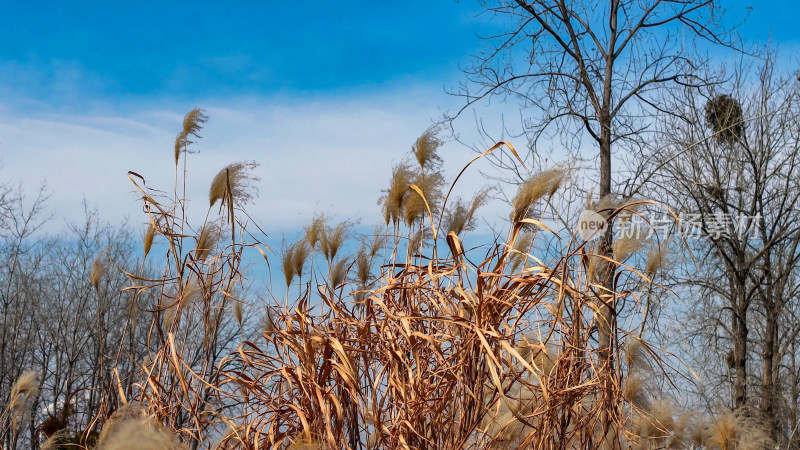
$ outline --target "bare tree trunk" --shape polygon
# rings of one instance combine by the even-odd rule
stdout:
[[[738,409],[745,406],[747,398],[746,392],[747,372],[746,368],[747,356],[747,339],[748,335],[747,316],[747,309],[745,301],[740,295],[737,308],[732,314],[734,335],[734,368],[736,376],[734,382],[734,408]]]

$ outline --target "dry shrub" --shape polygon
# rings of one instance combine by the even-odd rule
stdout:
[[[555,192],[567,175],[559,168],[535,176],[520,188],[506,238],[484,248],[483,258],[466,258],[458,233],[439,233],[421,220],[420,195],[407,187],[415,179],[429,205],[439,205],[441,182],[433,180],[431,153],[419,141],[415,150],[425,177],[403,164],[394,168],[391,185],[383,200],[385,218],[394,224],[393,247],[377,236],[346,264],[338,257],[347,229],[346,222],[329,230],[321,218],[312,222],[303,240],[284,249],[281,268],[287,285],[305,272],[311,274],[295,299],[287,294],[284,305],[270,304],[265,308],[264,335],[229,349],[214,346],[232,297],[245,277],[238,271],[244,249],[256,248],[266,256],[263,246],[249,234],[237,208],[222,208],[219,221],[243,237],[223,248],[210,261],[188,257],[192,245],[185,245],[183,200],[171,202],[138,182],[146,207],[168,244],[164,275],[156,281],[131,277],[138,292],[151,292],[156,300],[168,292],[188,294],[193,279],[203,287],[203,301],[184,309],[176,298],[169,328],[160,326],[157,312],[148,337],[152,356],[132,384],[127,396],[144,404],[149,414],[104,424],[102,442],[113,442],[114,436],[143,434],[169,448],[179,442],[157,423],[168,423],[183,440],[207,448],[224,433],[229,433],[223,445],[239,448],[360,448],[368,441],[377,448],[598,448],[619,443],[624,433],[622,376],[605,381],[592,335],[597,323],[592,309],[596,295],[580,272],[588,255],[584,244],[570,244],[563,252],[517,274],[513,259],[533,251],[534,241],[545,231],[523,221],[536,201]],[[221,199],[241,200],[246,188],[236,182],[246,180],[234,165],[223,170],[212,183],[210,205]],[[434,244],[427,247],[412,242],[414,251],[403,261],[397,243],[416,234]],[[320,248],[330,264],[325,272],[306,265],[313,248]],[[119,402],[116,387],[108,387],[107,403],[113,405]],[[471,205],[461,228],[466,229],[474,209]],[[415,229],[400,231],[401,218]]]

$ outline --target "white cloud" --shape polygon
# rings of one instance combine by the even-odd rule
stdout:
[[[200,153],[189,156],[187,192],[196,216],[203,217],[207,207],[207,189],[216,172],[229,163],[244,160],[255,160],[261,164],[258,170],[260,196],[249,210],[268,230],[293,229],[308,220],[314,211],[331,213],[341,219],[361,219],[365,225],[380,221],[380,212],[376,202],[389,178],[391,167],[407,153],[413,141],[440,113],[438,108],[443,101],[454,102],[439,90],[412,89],[378,96],[361,95],[351,98],[325,98],[294,101],[263,99],[216,100],[204,105],[209,118],[198,146]],[[29,191],[45,178],[52,195],[49,207],[57,218],[77,223],[83,218],[82,203],[84,195],[90,206],[96,206],[105,220],[117,221],[126,216],[142,223],[141,205],[126,174],[129,169],[143,175],[151,186],[171,192],[174,178],[173,140],[181,125],[182,114],[192,107],[128,106],[115,110],[107,106],[98,112],[68,115],[42,112],[24,114],[12,106],[0,106],[0,179],[20,179]],[[474,155],[458,143],[448,143],[443,150],[449,170],[453,175]],[[470,190],[485,184],[476,170],[466,177],[460,190]]]

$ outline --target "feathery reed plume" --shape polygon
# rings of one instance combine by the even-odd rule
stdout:
[[[437,152],[439,148],[443,143],[438,137],[439,127],[434,126],[425,131],[415,142],[412,147],[412,152],[419,165],[421,170],[430,169],[435,169],[442,161]]]
[[[202,287],[197,279],[193,279],[185,285],[181,294],[179,304],[179,308],[184,308],[191,304],[195,303],[203,296]]]
[[[160,298],[159,306],[162,316],[162,327],[167,330],[171,328],[174,320],[176,316],[178,305],[172,303],[172,299],[165,295]]]
[[[600,198],[598,202],[592,204],[592,209],[604,217],[608,218],[610,214],[620,206],[621,202],[617,199],[616,195],[612,193],[613,194],[608,194]]]
[[[222,231],[219,225],[213,222],[205,224],[201,229],[198,238],[197,236],[196,256],[197,260],[202,261],[206,259],[214,248],[221,237]]]
[[[633,254],[641,250],[646,244],[648,242],[646,238],[638,236],[639,232],[635,232],[628,235],[614,240],[612,247],[613,251],[614,259],[621,262],[625,260]]]
[[[149,253],[153,243],[155,232],[155,230],[152,224],[149,224],[143,238],[144,255],[145,259]]]
[[[376,227],[369,249],[369,254],[370,258],[374,257],[386,246],[387,238],[385,234],[382,234],[382,230]]]
[[[8,403],[7,410],[12,420],[12,427],[16,430],[21,422],[26,419],[33,400],[38,394],[39,388],[38,372],[33,370],[25,370],[17,379],[12,386],[10,399]]]
[[[231,164],[220,170],[213,180],[209,192],[209,201],[211,207],[220,199],[224,205],[229,197],[235,204],[240,205],[248,204],[257,194],[257,190],[252,183],[261,179],[251,173],[259,164],[252,161],[244,161]]]
[[[642,347],[641,341],[632,337],[627,340],[624,347],[622,360],[628,368],[629,371],[634,370],[640,370],[647,369],[647,353]]]
[[[101,279],[104,274],[106,270],[106,262],[104,256],[104,252],[101,252],[95,259],[92,264],[90,272],[90,280],[95,289],[95,291],[99,293],[99,286]]]
[[[547,376],[552,375],[556,367],[556,362],[559,356],[557,351],[549,345],[544,344],[538,337],[531,335],[524,335],[516,342],[516,349],[523,358],[528,361],[543,375]]]
[[[556,192],[563,182],[566,176],[566,171],[561,168],[556,168],[541,172],[532,176],[519,187],[518,192],[512,201],[512,211],[511,218],[513,222],[518,222],[528,216],[533,205],[545,196],[551,196]]]
[[[311,223],[305,228],[305,238],[312,250],[317,248],[318,244],[320,245],[320,250],[324,251],[323,247],[325,239],[325,235],[327,219],[323,214],[313,216]]]
[[[625,380],[622,389],[622,397],[631,404],[644,409],[648,408],[649,402],[645,390],[647,383],[645,376],[639,373],[629,373]]]
[[[103,442],[98,444],[97,448],[100,450],[184,450],[189,448],[182,444],[174,433],[162,425],[158,424],[153,418],[146,417],[137,419],[129,419],[119,424],[112,433],[108,434]]]
[[[663,267],[666,256],[666,242],[661,244],[653,244],[647,258],[645,266],[645,273],[648,277],[652,278],[657,271]]]
[[[754,450],[770,448],[776,448],[766,424],[759,420],[758,416],[748,413],[745,407],[734,411],[725,411],[717,414],[709,424],[706,442],[711,448],[718,448],[722,450]]]
[[[186,151],[186,147],[194,142],[188,139],[190,135],[200,139],[199,132],[208,118],[208,117],[204,115],[204,111],[199,108],[195,108],[187,113],[184,117],[182,131],[176,136],[174,148],[175,154],[175,163],[178,164],[181,151]]]
[[[326,259],[329,263],[334,260],[346,238],[347,231],[350,225],[348,222],[345,221],[338,224],[332,229],[327,229],[322,236],[322,241],[323,253]]]
[[[423,228],[415,232],[412,236],[408,243],[407,249],[409,254],[414,254],[420,247],[423,243],[427,236],[426,229]]]
[[[403,214],[403,209],[405,200],[408,195],[408,188],[412,181],[414,175],[411,169],[407,163],[401,163],[394,167],[392,171],[392,176],[389,187],[385,192],[385,196],[378,202],[383,202],[383,211],[386,224],[399,222]]]
[[[138,420],[146,417],[146,413],[138,402],[130,402],[117,409],[105,422],[102,427],[98,440],[98,448],[102,448],[102,446],[106,441],[110,434],[114,434],[122,423],[129,420]]]
[[[324,448],[319,441],[315,439],[308,433],[304,431],[303,435],[295,439],[287,448],[287,450],[321,450]]]
[[[335,288],[343,284],[345,280],[347,273],[348,266],[350,261],[348,258],[341,258],[330,266],[329,275],[328,279],[331,287]]]
[[[404,206],[404,220],[409,227],[418,221],[423,220],[427,211],[426,202],[432,211],[436,209],[443,196],[442,190],[445,184],[444,176],[438,172],[432,172],[424,176],[420,175],[415,178],[413,182],[420,190],[425,198],[423,199],[420,194],[413,190],[409,190]]]
[[[445,221],[447,231],[459,235],[464,231],[468,231],[474,228],[472,224],[475,212],[481,207],[485,205],[488,201],[489,189],[483,189],[474,196],[471,203],[468,205],[459,198],[447,213]]]
[[[356,263],[356,276],[360,287],[365,287],[369,281],[370,275],[371,263],[370,258],[367,254],[363,247],[359,252],[356,258],[355,265]]]
[[[292,263],[294,268],[294,272],[298,277],[302,278],[303,271],[306,262],[308,258],[308,249],[307,245],[305,241],[301,240],[294,244],[294,249],[292,253]]]
[[[514,244],[510,261],[511,264],[510,269],[510,273],[516,273],[521,266],[524,267],[524,263],[528,260],[528,254],[534,242],[534,233],[530,232],[523,232],[517,239]]]
[[[63,429],[50,435],[47,439],[39,448],[41,450],[57,450],[61,448],[64,448],[63,444],[70,438],[70,434],[67,430]]]
[[[234,300],[234,318],[241,328],[242,327],[243,321],[243,308],[242,303],[240,300],[236,300],[235,302]]]
[[[273,316],[272,308],[268,306],[265,308],[264,323],[264,332],[267,336],[272,333],[276,330],[276,325]]]
[[[665,445],[667,440],[674,440],[673,444],[679,444],[679,439],[676,433],[678,427],[674,419],[675,407],[670,402],[662,400],[657,400],[645,411],[635,414],[633,423],[633,427],[640,439],[638,444],[647,448],[676,448],[674,447]],[[645,447],[646,443],[651,445]]]
[[[284,248],[282,252],[282,269],[285,279],[287,287],[289,286],[294,278],[297,274],[295,270],[294,262],[294,258],[295,246],[293,245]]]

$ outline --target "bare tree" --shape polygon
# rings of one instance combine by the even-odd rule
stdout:
[[[686,89],[672,104],[672,109],[683,116],[669,121],[663,135],[666,146],[653,150],[652,163],[660,169],[649,185],[651,191],[674,208],[685,213],[684,231],[692,235],[695,230],[701,239],[691,241],[700,267],[685,265],[681,282],[694,287],[701,297],[707,320],[697,320],[695,329],[710,339],[721,337],[731,345],[724,362],[732,368],[733,395],[730,407],[741,408],[750,404],[748,390],[750,378],[758,379],[758,407],[778,439],[789,433],[784,408],[797,400],[783,401],[780,391],[781,372],[794,362],[793,350],[798,332],[796,322],[786,317],[799,292],[797,272],[800,261],[800,115],[796,77],[774,74],[774,59],[770,58],[758,69],[740,68],[730,83],[710,89]],[[756,339],[761,351],[753,352],[747,346]]]
[[[533,108],[537,113],[527,126],[533,152],[552,128],[562,136],[571,132],[580,146],[580,137],[587,136],[596,146],[599,158],[598,191],[601,199],[615,195],[612,183],[612,149],[642,145],[652,116],[666,111],[660,97],[664,86],[700,84],[690,50],[685,44],[698,37],[721,45],[726,38],[717,26],[718,9],[713,0],[613,0],[609,1],[569,0],[481,1],[483,8],[508,25],[506,31],[488,38],[491,48],[477,57],[475,65],[465,70],[468,79],[457,93],[466,98],[465,109],[474,103],[493,96],[518,100],[522,108]],[[610,381],[614,372],[613,350],[617,307],[615,300],[615,266],[601,259],[597,272],[600,287],[595,291],[600,307],[597,315],[600,370],[608,371]],[[608,226],[599,244],[598,253],[603,256],[612,256],[612,227]]]

